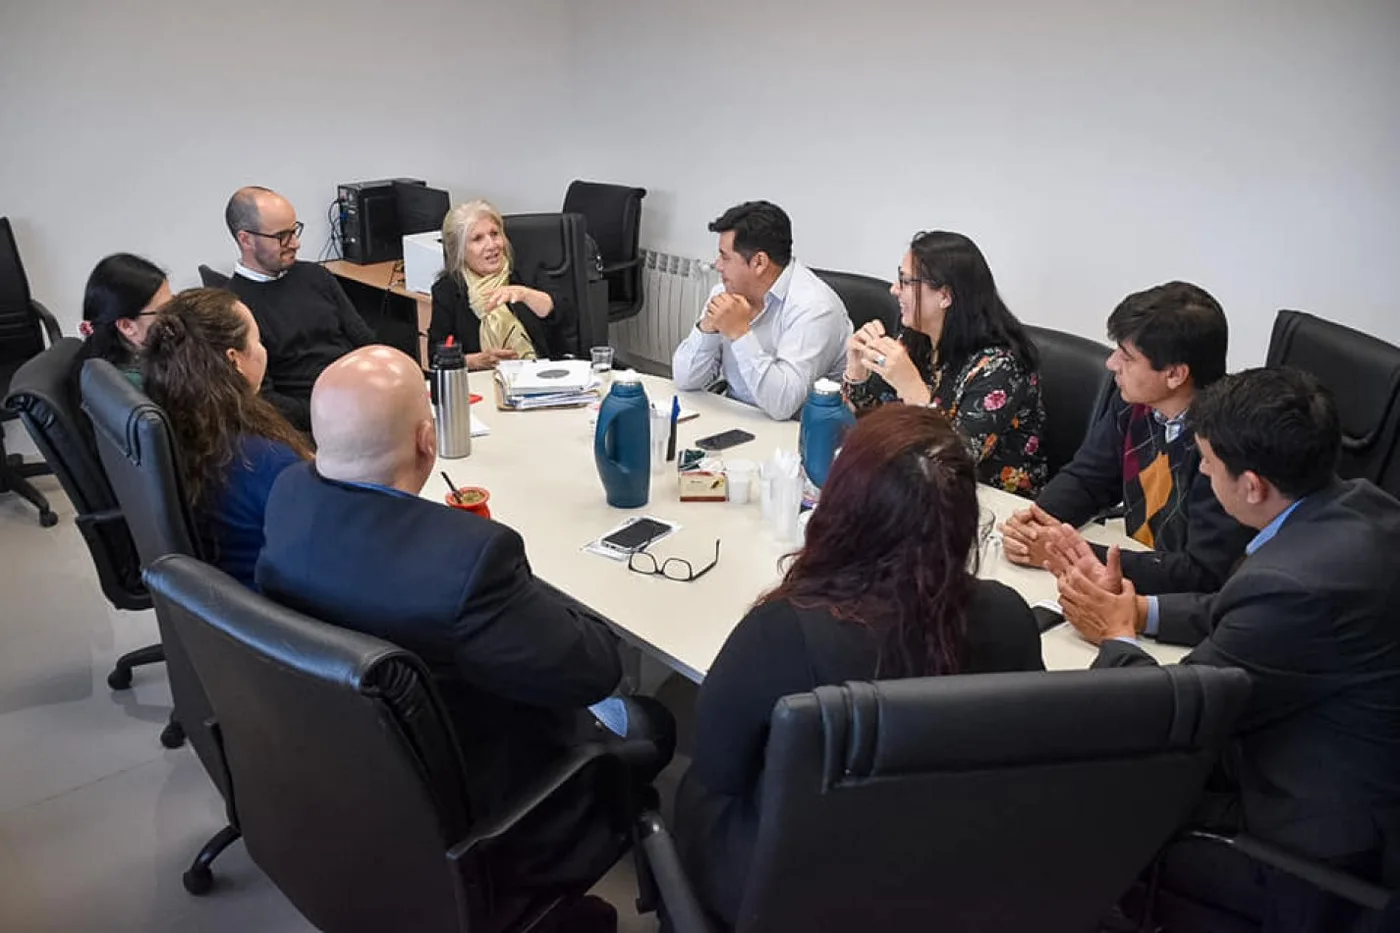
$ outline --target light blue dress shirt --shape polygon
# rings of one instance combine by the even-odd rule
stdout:
[[[1285,521],[1305,498],[1296,500],[1256,534],[1246,546],[1245,551],[1246,556],[1251,556],[1276,535]],[[1160,613],[1157,596],[1147,596],[1147,616],[1145,621],[1144,634],[1155,637],[1159,631]]]
[[[825,377],[839,381],[844,368],[846,343],[852,332],[851,321],[842,302],[832,289],[811,271],[794,259],[782,272],[765,295],[763,307],[751,323],[749,333],[731,342],[719,333],[708,334],[694,326],[673,354],[673,382],[681,390],[704,389],[722,375],[729,385],[729,396],[757,407],[776,420],[788,420],[799,411],[817,379]],[[724,291],[722,283],[711,290],[710,299]]]

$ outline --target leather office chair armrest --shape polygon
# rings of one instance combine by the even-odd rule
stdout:
[[[39,300],[31,299],[31,306],[41,321],[48,337],[48,342],[51,347],[62,338],[62,331],[56,318]]]
[[[118,508],[112,508],[96,512],[76,515],[75,522],[80,525],[102,526],[114,524],[118,522],[125,522],[124,513]]]
[[[484,917],[493,915],[492,892],[479,887],[484,882],[489,882],[489,872],[485,864],[485,856],[491,845],[527,819],[552,797],[566,791],[574,781],[598,767],[609,768],[618,772],[607,786],[618,788],[618,792],[610,803],[621,810],[630,796],[630,788],[623,768],[614,749],[599,743],[576,746],[549,771],[495,812],[483,816],[472,828],[470,834],[447,852],[448,863],[454,868],[463,929],[471,917]],[[625,818],[620,824],[621,830],[626,828]]]
[[[641,257],[633,258],[634,259],[612,262],[599,262],[599,271],[605,275],[634,268],[641,263]]]
[[[639,863],[639,885],[641,889],[638,908],[647,911],[655,908],[655,897],[658,893],[674,933],[714,933],[714,929],[699,902],[681,864],[673,839],[658,813],[649,810],[637,820],[637,833],[645,864]]]
[[[1199,830],[1188,830],[1184,837],[1230,847],[1251,859],[1304,880],[1324,891],[1376,912],[1384,910],[1392,899],[1394,892],[1345,872],[1306,857],[1297,855],[1246,834],[1231,836]]]

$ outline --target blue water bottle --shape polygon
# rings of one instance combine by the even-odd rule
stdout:
[[[825,484],[831,465],[849,427],[854,424],[855,417],[843,400],[839,383],[826,379],[818,379],[803,409],[800,420],[799,451],[803,470],[809,482],[818,489]]]
[[[595,462],[610,506],[621,508],[634,508],[646,505],[649,498],[650,474],[650,405],[636,371],[615,372],[611,389],[600,405],[595,436]]]

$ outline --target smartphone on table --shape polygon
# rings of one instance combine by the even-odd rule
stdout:
[[[722,451],[753,440],[755,435],[740,429],[733,429],[728,431],[702,438],[695,441],[695,446],[701,449],[709,451]]]
[[[644,517],[632,522],[602,538],[600,543],[605,547],[616,552],[628,554],[634,553],[673,530],[673,526],[667,523]]]

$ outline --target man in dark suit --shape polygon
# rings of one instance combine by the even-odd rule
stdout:
[[[1257,532],[1242,562],[1216,595],[1163,596],[1156,608],[1161,629],[1197,635],[1199,642],[1183,663],[1240,667],[1250,673],[1254,688],[1222,765],[1226,794],[1207,800],[1209,822],[1380,880],[1383,857],[1395,858],[1400,815],[1400,503],[1365,480],[1340,481],[1334,472],[1342,440],[1338,415],[1330,395],[1311,376],[1288,369],[1257,369],[1225,377],[1201,395],[1192,410],[1202,468],[1224,510]],[[1149,604],[1120,573],[1116,550],[1105,566],[1081,553],[1071,567],[1060,562],[1060,593],[1066,616],[1085,637],[1101,645],[1094,667],[1153,664],[1136,640],[1148,622]],[[1236,909],[1261,913],[1265,930],[1347,930],[1349,907],[1280,872],[1255,869],[1228,895]],[[1200,860],[1228,850],[1201,847],[1190,859],[1167,853],[1168,887],[1173,863],[1200,876],[1225,872],[1200,872]]]
[[[271,598],[319,619],[377,636],[414,652],[425,662],[450,713],[465,759],[473,812],[486,813],[528,784],[567,748],[585,741],[618,741],[587,709],[608,697],[622,675],[615,636],[603,621],[533,578],[521,537],[507,526],[418,496],[436,462],[436,433],[419,365],[396,349],[372,346],[353,351],[324,369],[311,396],[311,421],[318,448],[316,460],[278,478],[267,503],[264,548],[256,568],[256,584]],[[638,779],[649,782],[670,758],[674,729],[664,708],[644,698],[627,698],[622,725],[609,716],[611,726],[631,740],[625,747]]]

